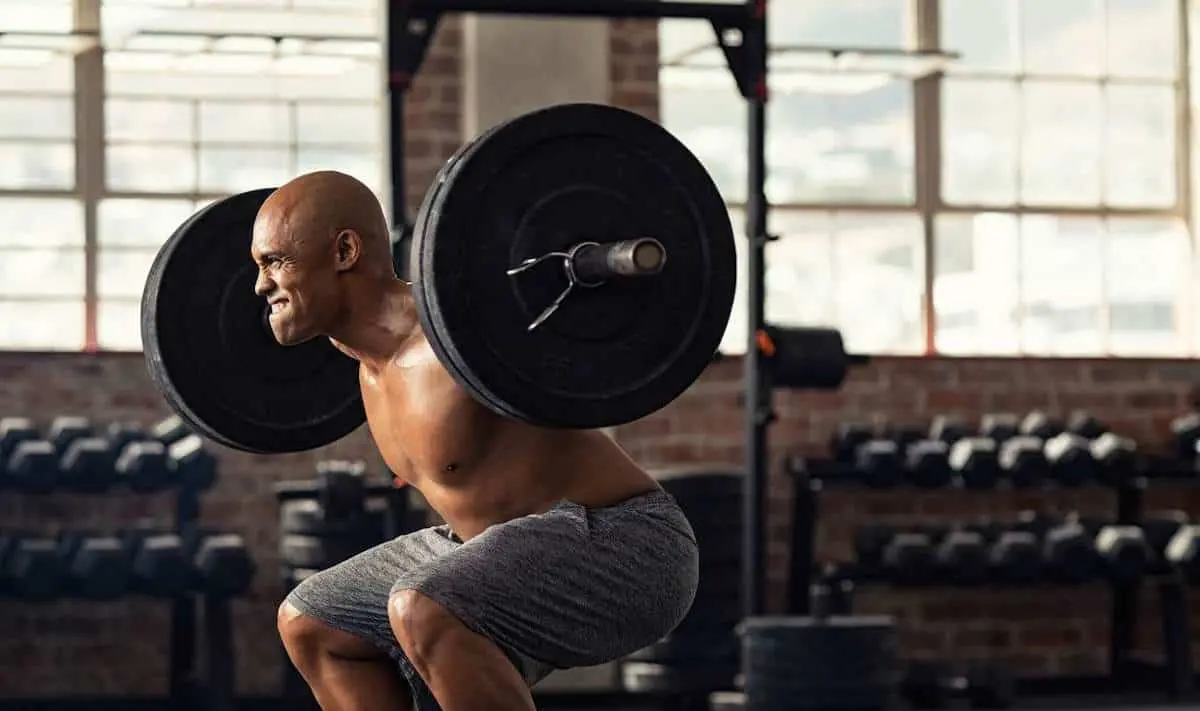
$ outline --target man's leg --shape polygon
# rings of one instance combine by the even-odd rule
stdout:
[[[536,711],[529,687],[509,658],[492,641],[468,628],[454,615],[433,600],[413,590],[405,590],[394,593],[389,604],[389,618],[397,639],[409,660],[443,711],[493,711],[497,709],[508,711]]]
[[[412,695],[408,683],[401,677],[393,660],[372,644],[343,631],[335,629],[305,615],[285,600],[279,609],[278,628],[288,655],[312,691],[323,711],[412,711]]]
[[[401,659],[402,651],[390,626],[388,606],[392,585],[398,576],[417,573],[461,545],[451,540],[445,527],[437,527],[411,533],[385,542],[305,579],[290,592],[279,612],[279,627],[287,652],[325,711],[342,711],[411,709],[416,707],[410,666]]]
[[[547,512],[495,525],[446,555],[399,576],[392,588],[387,612],[392,632],[412,667],[443,711],[466,711],[534,708],[528,687],[553,669],[601,664],[653,643],[674,628],[690,607],[697,583],[697,550],[690,526],[670,497],[658,491],[611,507],[587,509],[571,502],[560,503]]]

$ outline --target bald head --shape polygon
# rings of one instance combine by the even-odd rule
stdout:
[[[271,304],[271,327],[280,343],[298,343],[329,331],[341,319],[345,319],[351,304],[371,299],[383,281],[395,279],[390,249],[390,237],[387,222],[378,199],[362,182],[342,172],[324,171],[302,175],[275,190],[261,206],[254,223],[251,254],[260,271],[254,290]]]
[[[383,262],[390,271],[390,237],[387,222],[378,199],[364,183],[349,175],[334,171],[320,171],[301,175],[278,188],[267,200],[259,211],[257,222],[263,222],[270,231],[287,233],[302,249],[327,248],[352,233],[361,241],[359,260],[352,268],[377,268]]]

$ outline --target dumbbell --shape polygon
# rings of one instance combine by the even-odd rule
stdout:
[[[901,681],[901,694],[911,709],[942,709],[956,701],[963,700],[973,709],[1010,709],[1015,701],[1015,686],[1011,675],[999,665],[985,664],[969,664],[961,673],[957,673],[950,664],[926,661],[910,663]]]
[[[55,538],[18,532],[11,532],[6,534],[0,534],[0,590],[6,595],[26,601],[37,602],[53,600],[61,595],[66,572],[58,550],[58,544]]]
[[[988,542],[988,578],[997,584],[1017,586],[1028,585],[1041,581],[1044,570],[1044,565],[1040,543],[1036,534],[1030,531],[1017,528],[1007,528],[995,525],[983,527],[981,531]]]
[[[363,515],[367,494],[367,485],[365,479],[366,463],[358,460],[325,460],[317,463],[318,485],[318,499],[327,520],[337,521]]]
[[[1066,431],[1076,434],[1090,440],[1095,440],[1109,431],[1107,425],[1085,410],[1074,410],[1068,416],[1065,427]]]
[[[966,587],[980,585],[986,582],[989,576],[989,563],[987,542],[982,532],[968,528],[959,528],[947,531],[937,537],[934,554],[938,580],[949,585]]]
[[[51,492],[57,487],[60,476],[59,457],[52,442],[37,435],[28,438],[29,431],[22,431],[21,437],[14,445],[5,465],[4,477],[7,487],[26,494],[46,494]]]
[[[191,434],[196,434],[178,415],[171,415],[149,427],[151,438],[168,446],[181,439]]]
[[[170,443],[167,447],[167,458],[169,462],[169,468],[173,471],[174,483],[178,487],[194,491],[206,491],[214,485],[217,479],[217,458],[204,446],[204,441],[199,435],[189,434]]]
[[[929,439],[921,439],[908,444],[905,456],[905,470],[907,478],[914,486],[925,489],[935,489],[948,486],[954,478],[950,462],[950,447],[944,441]]]
[[[40,433],[31,419],[22,417],[6,417],[0,419],[0,480],[4,480],[6,486],[10,484],[7,480],[7,468],[11,456],[21,442],[39,439]]]
[[[1038,438],[1042,440],[1047,440],[1065,431],[1065,427],[1063,423],[1040,410],[1033,410],[1025,415],[1021,420],[1018,428],[1019,434]]]
[[[1123,487],[1138,474],[1137,446],[1134,441],[1111,432],[1106,431],[1091,439],[1089,446],[1090,453],[1097,466],[1097,477],[1101,483],[1115,487]]]
[[[1153,553],[1152,571],[1159,572],[1177,571],[1187,582],[1200,581],[1200,526],[1190,523],[1190,517],[1185,512],[1176,510],[1155,512],[1145,516],[1142,523],[1147,545]]]
[[[1092,452],[1089,441],[1078,434],[1067,432],[1062,432],[1045,440],[1044,450],[1047,462],[1050,479],[1058,485],[1070,488],[1077,487],[1092,481],[1100,474],[1100,468]]]
[[[1046,458],[1043,440],[1035,436],[1019,434],[1005,440],[999,447],[998,458],[998,466],[1003,477],[1015,488],[1028,488],[1037,486],[1043,483],[1049,475],[1049,464]]]
[[[979,436],[990,439],[1000,445],[1019,434],[1020,420],[1017,415],[1010,413],[988,413],[981,418],[979,429]]]
[[[114,422],[109,425],[106,435],[109,447],[114,456],[113,465],[117,485],[133,493],[146,494],[161,492],[171,488],[176,482],[176,466],[169,456],[166,443],[156,439],[136,423]]]
[[[1105,524],[1096,522],[1080,521],[1081,525],[1091,535],[1100,572],[1115,582],[1131,582],[1144,576],[1152,562],[1152,552],[1142,529],[1137,525]]]
[[[965,488],[975,490],[994,488],[1000,473],[997,442],[993,439],[984,437],[964,437],[957,440],[951,447],[949,461],[951,469],[959,478]]]
[[[62,562],[64,572],[63,593],[66,596],[97,601],[111,601],[122,597],[130,591],[131,583],[130,561],[124,544],[119,537],[89,531],[74,530],[61,533],[58,540],[58,554]]]
[[[121,538],[129,564],[131,579],[130,592],[153,598],[168,598],[182,596],[191,589],[195,579],[195,575],[189,553],[180,535],[143,525],[124,531]]]
[[[1040,529],[1042,541],[1041,548],[1047,580],[1061,584],[1079,584],[1091,581],[1098,575],[1100,562],[1096,549],[1094,537],[1077,521],[1071,520],[1055,523],[1041,519],[1029,524]]]
[[[829,448],[830,455],[834,461],[847,465],[854,465],[857,451],[860,446],[876,437],[876,429],[861,423],[847,422],[839,425],[830,437]]]
[[[884,580],[898,585],[909,586],[929,585],[936,581],[938,572],[933,538],[928,532],[914,531],[899,531],[887,525],[869,525],[858,528],[855,535],[856,561],[865,574],[877,576]]]
[[[199,531],[185,538],[185,548],[188,552],[193,572],[193,589],[213,597],[235,597],[245,594],[250,588],[257,570],[256,566],[243,537],[237,534],[206,531]]]
[[[1189,462],[1195,462],[1198,456],[1197,446],[1200,442],[1200,413],[1191,412],[1174,419],[1171,424],[1175,453],[1179,460]],[[0,421],[0,432],[2,432],[2,421]]]

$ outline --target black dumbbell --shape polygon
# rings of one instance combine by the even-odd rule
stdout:
[[[993,439],[981,437],[964,437],[955,442],[950,451],[950,466],[965,488],[976,490],[988,489],[995,487],[999,474],[997,443]]]
[[[989,569],[988,546],[982,531],[965,529],[955,529],[947,532],[936,542],[935,559],[938,579],[949,585],[966,587],[980,585],[987,581]]]
[[[1190,583],[1200,582],[1200,525],[1189,524],[1179,528],[1171,538],[1166,548],[1164,557],[1169,566],[1180,573],[1184,579]]]
[[[1043,440],[1049,439],[1065,431],[1064,425],[1058,420],[1039,410],[1033,410],[1020,420],[1019,434],[1037,437]]]
[[[1089,441],[1074,433],[1063,432],[1046,440],[1044,450],[1049,469],[1050,479],[1060,486],[1074,488],[1093,481],[1099,475],[1099,467],[1091,451]]]
[[[946,415],[939,415],[933,419],[930,425],[928,438],[944,442],[951,446],[960,439],[971,435],[971,430],[962,418]]]
[[[1108,428],[1099,420],[1085,410],[1074,410],[1068,417],[1066,425],[1066,431],[1079,435],[1089,440],[1094,440],[1107,432]]]
[[[39,432],[33,421],[28,418],[16,417],[0,418],[0,481],[6,486],[10,484],[7,480],[7,468],[10,457],[21,442],[39,438]]]
[[[64,454],[73,441],[80,438],[92,436],[94,431],[93,425],[88,418],[76,416],[60,416],[53,419],[47,431],[47,440],[51,442],[60,457]]]
[[[59,457],[51,441],[43,439],[27,439],[17,444],[7,463],[6,477],[10,487],[25,494],[48,494],[56,488],[61,477]]]
[[[185,437],[194,433],[182,419],[175,415],[171,415],[152,426],[150,430],[150,434],[152,438],[168,446]]]
[[[1018,435],[1004,441],[1000,446],[998,456],[998,466],[1005,479],[1015,488],[1030,488],[1042,484],[1049,475],[1049,467],[1045,454],[1043,440],[1031,435]]]
[[[861,423],[841,423],[830,437],[829,449],[831,457],[836,461],[848,465],[854,465],[856,454],[859,446],[874,438],[874,428]]]
[[[1027,530],[1005,530],[997,527],[987,538],[991,541],[988,551],[989,579],[999,584],[1010,585],[1028,585],[1041,580],[1044,566],[1041,548],[1036,534]]]
[[[202,437],[190,433],[171,443],[167,448],[167,457],[174,476],[174,483],[181,488],[194,491],[205,491],[212,487],[217,478],[217,461],[214,455],[206,449]]]
[[[1189,462],[1195,461],[1198,455],[1197,446],[1200,441],[1200,413],[1192,412],[1181,416],[1173,420],[1171,426],[1175,448],[1175,454],[1181,460]],[[0,431],[2,431],[2,423],[0,423]]]
[[[326,460],[317,463],[318,485],[318,498],[327,520],[336,521],[361,516],[365,509],[367,494],[367,485],[365,479],[365,461]]]
[[[1019,434],[1020,420],[1017,415],[1010,413],[990,413],[984,415],[980,422],[979,435],[993,440],[999,445]]]
[[[38,536],[13,532],[4,535],[0,546],[5,552],[0,571],[0,586],[6,595],[27,601],[38,602],[54,600],[62,594],[65,572],[62,559],[59,554],[57,541],[53,537]]]
[[[1094,545],[1101,572],[1114,582],[1127,583],[1139,579],[1145,575],[1152,562],[1152,552],[1146,540],[1143,530],[1138,526],[1132,525],[1084,523],[1084,527],[1094,534]]]
[[[83,436],[72,438],[59,459],[60,485],[67,490],[82,493],[103,493],[117,484],[116,465],[116,454],[108,438],[95,436]]]
[[[107,429],[106,437],[114,457],[114,469],[118,485],[131,492],[141,494],[157,493],[171,488],[175,482],[175,473],[168,455],[166,443],[150,435],[138,423],[124,422],[112,422]]]
[[[1097,475],[1100,481],[1107,485],[1117,487],[1125,486],[1138,472],[1136,445],[1133,441],[1111,432],[1104,432],[1091,440],[1089,447],[1091,454],[1097,465]]]
[[[1042,537],[1042,551],[1046,578],[1060,584],[1079,584],[1092,581],[1098,573],[1099,561],[1095,546],[1095,540],[1081,524],[1073,519],[1055,524],[1044,523],[1044,533]]]
[[[126,548],[119,537],[86,531],[66,531],[59,535],[58,550],[64,569],[64,595],[96,601],[116,600],[130,591],[131,573]]]
[[[192,562],[183,540],[178,534],[162,531],[146,526],[142,526],[125,531],[122,538],[131,571],[131,592],[154,598],[169,598],[184,595],[190,590],[195,578]]]
[[[882,572],[885,579],[894,584],[902,586],[921,586],[933,584],[937,581],[938,569],[932,536],[927,532],[910,531],[897,533],[884,545],[882,553]]]
[[[901,694],[911,709],[941,709],[958,700],[964,700],[973,709],[1010,709],[1015,701],[1015,687],[1011,675],[998,665],[970,664],[960,673],[955,671],[951,665],[935,662],[913,662],[908,667],[901,682]]]
[[[1148,513],[1143,516],[1140,525],[1142,529],[1148,546],[1152,554],[1151,571],[1158,573],[1164,573],[1169,571],[1171,567],[1166,559],[1166,551],[1172,539],[1178,531],[1190,523],[1190,516],[1182,510],[1161,510]]]
[[[905,470],[908,479],[914,486],[925,489],[935,489],[948,486],[953,478],[949,457],[949,446],[944,442],[936,440],[919,440],[908,445],[906,452]]]
[[[902,481],[905,471],[905,461],[897,443],[887,439],[874,439],[860,445],[857,450],[854,461],[857,476],[864,485],[873,488],[888,488],[896,486]]]
[[[209,596],[226,598],[243,595],[249,590],[256,572],[256,567],[243,536],[231,533],[207,533],[194,537],[191,560],[195,576],[195,589]]]

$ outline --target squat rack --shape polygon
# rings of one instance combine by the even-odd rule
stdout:
[[[764,307],[765,246],[768,241],[765,144],[767,88],[767,0],[717,3],[664,0],[575,0],[567,4],[559,0],[390,0],[386,17],[389,132],[391,139],[390,169],[393,219],[409,233],[404,152],[404,107],[408,89],[424,58],[441,17],[447,13],[467,13],[594,18],[696,19],[709,21],[741,96],[746,100],[748,112],[748,180],[745,233],[749,241],[747,253],[748,346],[743,361],[747,447],[743,502],[744,519],[742,580],[745,617],[763,615],[765,567],[765,497],[768,472],[767,429],[773,418],[772,389],[766,378],[757,336],[765,328]]]

